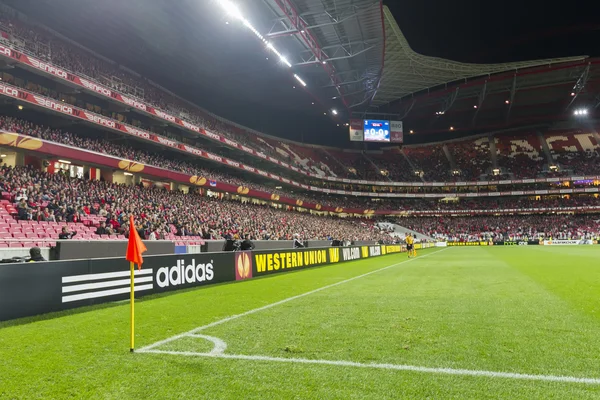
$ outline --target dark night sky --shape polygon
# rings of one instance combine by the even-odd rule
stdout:
[[[217,114],[264,132],[296,140],[324,144],[347,143],[347,128],[336,128],[336,123],[322,114],[324,110],[311,105],[312,99],[310,95],[292,87],[294,82],[282,68],[266,60],[260,42],[248,32],[225,25],[223,16],[218,17],[213,2],[193,0],[102,0],[0,0],[9,4],[56,30],[94,50],[152,79],[182,96]],[[516,1],[495,2],[466,0],[458,2],[439,0],[404,1],[384,0],[414,50],[420,53],[465,62],[486,63],[581,55],[600,56],[600,6],[591,6],[581,2],[561,3]],[[167,53],[176,61],[157,65],[156,60],[166,58]],[[259,8],[253,7],[254,20],[261,17]],[[254,0],[238,0],[243,4],[256,4]],[[197,58],[181,55],[195,53]],[[136,39],[124,41],[123,37]]]
[[[415,51],[427,55],[451,59],[462,62],[495,63],[546,58],[584,55],[597,56],[600,52],[599,42],[600,36],[600,7],[597,2],[574,1],[570,2],[553,2],[504,0],[499,2],[467,0],[457,2],[434,0],[424,0],[417,2],[392,0],[383,1],[388,5],[407,39]]]

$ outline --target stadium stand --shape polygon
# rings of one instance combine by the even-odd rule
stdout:
[[[457,180],[451,173],[446,155],[437,144],[415,148],[405,147],[405,151],[415,166],[394,166],[392,162],[387,162],[389,152],[384,157],[368,154],[375,166],[363,157],[342,155],[340,160],[331,160],[334,150],[323,150],[275,139],[224,120],[182,99],[142,77],[129,73],[117,65],[60,38],[44,28],[26,22],[3,10],[0,21],[1,40],[62,68],[84,75],[94,81],[142,100],[186,120],[226,136],[239,143],[297,167],[304,171],[322,176],[334,176],[384,181],[388,179],[408,181],[415,181],[414,167],[423,172],[423,180]],[[518,135],[497,135],[495,139],[498,156],[498,166],[504,171],[497,179],[509,177],[518,178],[529,178],[541,175],[556,176],[544,168],[547,163],[538,135],[532,133],[525,137]],[[470,149],[470,141],[447,145],[461,173],[461,179],[475,179],[488,170],[490,163],[485,139],[478,139],[474,145],[475,149]],[[74,96],[44,88],[33,82],[23,82],[20,86],[72,104],[78,101]],[[574,164],[582,163],[578,158],[561,156],[564,170],[574,169]],[[582,164],[593,164],[594,155],[588,154]],[[126,121],[137,126],[143,126],[139,120]],[[107,111],[91,106],[95,111],[107,115]],[[381,170],[389,171],[386,179],[382,179]],[[173,133],[165,131],[158,132],[163,135],[172,137]],[[349,173],[350,168],[357,168],[357,174]],[[479,154],[485,157],[468,157],[473,154]],[[156,125],[143,128],[156,130]],[[339,152],[332,158],[338,158]],[[340,166],[339,161],[347,167]]]
[[[144,236],[176,241],[182,244],[199,244],[205,239],[219,239],[229,235],[249,235],[256,239],[291,240],[294,234],[299,234],[304,240],[337,238],[348,240],[391,240],[390,236],[378,231],[373,221],[363,219],[346,219],[291,212],[284,208],[277,209],[257,202],[228,201],[224,196],[210,197],[192,193],[187,194],[156,188],[147,188],[137,184],[131,186],[70,178],[62,174],[52,174],[41,172],[31,167],[19,167],[13,168],[4,166],[0,171],[0,187],[3,197],[0,209],[1,231],[6,246],[51,245],[56,240],[63,226],[77,233],[76,238],[89,240],[102,239],[117,239],[126,237],[128,215],[135,215],[138,230],[142,231]],[[104,220],[112,233],[108,235],[96,233],[98,226]]]
[[[540,175],[544,167],[547,163],[539,138],[534,132],[526,135],[505,134],[497,135],[494,138],[497,154],[498,165],[501,169],[503,173],[509,173],[515,178],[520,179],[528,177],[534,177]]]
[[[440,144],[434,144],[434,145],[411,147],[407,147],[403,149],[406,155],[411,162],[419,171],[423,171],[423,179],[426,181],[435,181],[442,182],[450,180],[451,176],[451,167],[447,158]]]
[[[440,240],[456,241],[521,240],[547,238],[560,239],[583,238],[594,238],[600,236],[600,220],[598,216],[592,217],[585,215],[530,215],[526,216],[485,216],[463,217],[411,217],[401,219],[398,223],[409,228],[413,229]]]
[[[597,136],[593,133],[564,131],[547,132],[543,136],[534,131],[493,135],[497,165],[502,171],[494,178],[492,172],[494,164],[488,137],[400,148],[395,147],[376,152],[342,151],[337,149],[313,147],[284,141],[248,129],[209,113],[148,81],[59,37],[44,29],[5,13],[0,16],[1,39],[56,66],[87,76],[91,80],[141,100],[175,115],[312,174],[371,181],[421,182],[560,176],[568,172],[578,174],[600,174]],[[111,239],[122,233],[123,216],[132,210],[126,199],[135,198],[135,206],[145,209],[136,215],[145,235],[196,243],[205,238],[219,238],[227,235],[248,233],[257,238],[290,238],[293,233],[300,233],[306,238],[348,237],[354,240],[368,238],[390,239],[384,234],[378,237],[372,221],[323,217],[260,205],[227,200],[224,195],[218,200],[195,194],[185,195],[153,188],[76,180],[23,167],[12,168],[4,167],[2,171],[3,198],[0,210],[0,229],[4,236],[0,246],[15,246],[25,244],[51,244],[64,224],[71,230],[78,230],[80,238],[99,239],[96,229],[103,219],[116,234]],[[368,199],[312,194],[296,194],[296,198],[326,205],[397,211],[478,211],[506,209],[597,207],[599,198],[589,195],[566,196],[473,198],[454,201],[412,199],[373,201]],[[141,149],[132,144],[116,143],[57,130],[5,116],[0,118],[0,128],[52,141],[186,173],[205,176],[235,185],[241,185],[272,193],[287,194],[287,189],[275,189],[222,171]],[[570,223],[563,216],[523,216],[521,228],[515,228],[516,217],[467,221],[466,217],[441,219],[442,223],[435,223],[436,218],[415,219],[426,233],[451,234],[459,239],[488,236],[496,238],[521,232],[564,235],[592,231],[598,228],[580,215],[573,216]],[[38,83],[3,73],[9,83],[181,141],[185,140],[180,134],[86,102],[72,94],[49,89]],[[318,181],[313,180],[309,183],[335,189],[346,189],[376,192],[401,192],[407,189]],[[474,190],[469,188],[415,187],[408,188],[413,193],[456,193]],[[190,216],[180,221],[172,210],[189,210]],[[26,207],[16,201],[24,188],[27,198]],[[548,189],[549,184],[530,184],[527,189]],[[480,187],[477,192],[496,191],[495,187]],[[217,212],[215,217],[208,216],[208,208]],[[492,231],[483,230],[494,224],[499,228]],[[453,171],[452,160],[460,172],[458,176]],[[99,215],[101,209],[114,217]],[[502,190],[524,188],[512,185]],[[545,143],[550,153],[545,153]]]
[[[600,167],[597,161],[599,147],[598,140],[594,133],[570,132],[547,132],[544,137],[553,159],[560,169],[569,171],[575,174],[595,174],[600,172]]]
[[[383,150],[380,154],[371,154],[369,155],[381,169],[388,172],[388,178],[393,181],[416,182],[421,181],[421,178],[415,174],[415,169],[410,165],[408,160],[403,153],[401,149],[395,147]]]
[[[472,181],[479,180],[481,176],[490,172],[492,168],[492,163],[490,151],[489,141],[487,137],[478,138],[460,141],[447,142],[447,146],[455,161],[460,172],[461,180],[467,180]]]

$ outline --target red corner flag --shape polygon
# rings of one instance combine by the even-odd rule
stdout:
[[[133,216],[130,216],[130,229],[129,240],[126,255],[126,259],[131,262],[137,264],[139,270],[141,268],[143,261],[142,255],[147,249],[143,243],[135,227]]]

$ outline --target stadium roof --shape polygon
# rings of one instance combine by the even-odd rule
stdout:
[[[491,64],[481,64],[463,63],[419,54],[412,49],[387,5],[383,10],[386,37],[385,62],[381,84],[372,104],[377,107],[416,93],[433,89],[438,89],[453,82],[462,81],[477,77],[488,76],[509,71],[517,71],[527,68],[538,66],[548,66],[561,63],[584,60],[587,56],[545,59],[529,61]]]
[[[477,46],[463,46],[467,14],[446,19],[452,5],[440,0],[434,4],[439,13],[432,13],[409,2],[386,1],[394,14],[378,0],[233,0],[252,24],[290,60],[291,68],[287,68],[267,51],[264,44],[240,23],[232,23],[217,1],[121,0],[0,0],[64,35],[224,117],[263,132],[295,140],[331,145],[347,140],[347,130],[342,126],[349,116],[341,111],[336,121],[325,115],[330,109],[349,110],[358,115],[389,113],[389,119],[404,119],[406,128],[420,132],[448,130],[449,125],[461,129],[508,125],[527,117],[540,119],[545,115],[560,115],[579,104],[594,104],[600,90],[596,86],[597,64],[585,57],[550,58],[557,54],[576,54],[582,48],[593,48],[582,38],[550,43],[551,51],[532,52],[531,46],[518,53],[515,47],[495,58],[479,58]],[[506,33],[500,30],[495,44],[489,40],[490,30],[477,25],[468,32],[479,31],[484,49],[494,54],[500,43],[509,43],[525,29],[536,31],[539,27],[520,24]],[[469,61],[522,60],[536,53],[541,60],[490,64],[464,63],[422,54],[434,54],[453,59],[459,50],[464,53],[456,58]],[[486,28],[498,19],[502,25],[513,23],[500,14],[489,15]],[[292,77],[295,72],[308,84],[303,91]],[[532,46],[535,51],[544,47],[537,42]],[[559,19],[548,24],[558,27]],[[569,95],[578,86],[576,97]],[[586,38],[594,38],[586,31]]]
[[[377,0],[338,0],[334,1],[316,0],[261,0],[275,16],[267,36],[272,40],[288,39],[281,46],[287,50],[294,49],[293,58],[294,69],[301,75],[310,75],[309,82],[316,82],[318,86],[315,93],[320,93],[325,101],[338,100],[346,109],[368,105],[377,90],[382,72],[385,43],[381,2]]]

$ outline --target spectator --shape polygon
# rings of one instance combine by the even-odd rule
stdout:
[[[246,233],[244,241],[241,244],[241,250],[244,251],[253,250],[255,249],[255,245],[250,239],[250,235]]]
[[[46,261],[42,255],[41,254],[41,249],[38,247],[31,247],[29,253],[30,253],[30,257],[29,262],[39,262]]]
[[[101,225],[97,228],[95,233],[98,235],[111,235],[112,233],[112,231],[106,227],[106,223],[103,221],[99,224]]]
[[[65,225],[62,229],[61,233],[59,235],[59,239],[64,240],[72,239],[77,233],[76,231],[69,232],[66,227]]]

